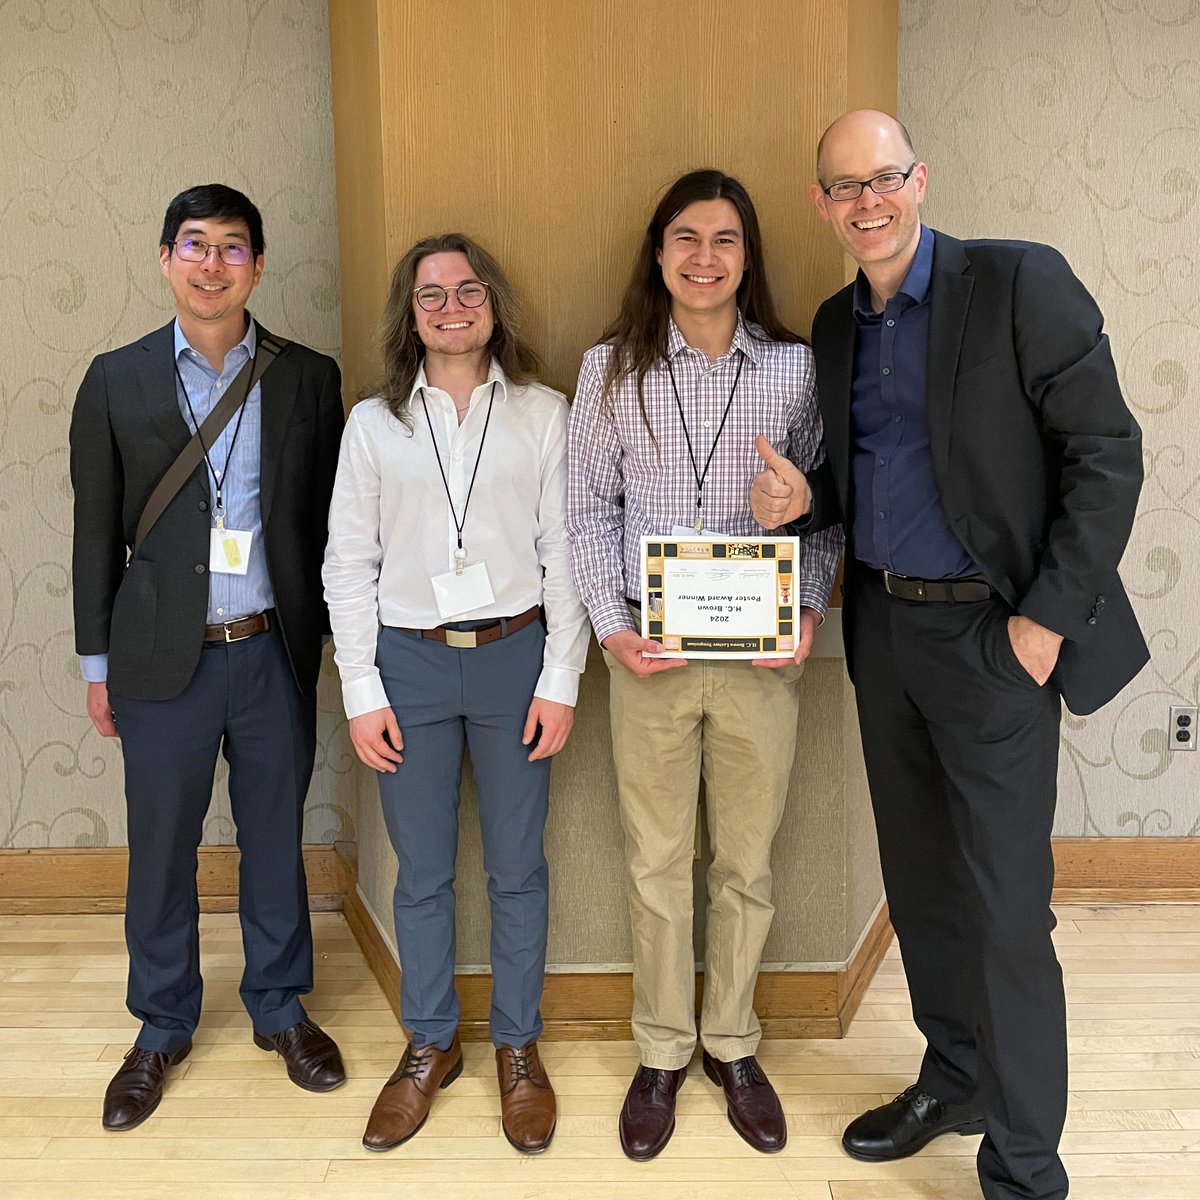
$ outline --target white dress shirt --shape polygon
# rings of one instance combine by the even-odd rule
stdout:
[[[428,630],[443,623],[430,579],[454,570],[458,538],[430,433],[431,428],[460,521],[477,461],[479,469],[461,533],[468,565],[484,562],[495,600],[452,620],[476,620],[516,615],[538,604],[544,605],[548,631],[536,697],[574,705],[586,659],[589,635],[587,615],[571,581],[566,528],[566,402],[562,395],[538,384],[516,385],[493,362],[487,381],[475,389],[461,427],[450,395],[428,384],[422,367],[414,384],[410,405],[413,428],[408,432],[378,397],[363,401],[351,411],[343,438],[329,517],[329,534],[323,574],[347,716],[354,717],[389,705],[375,660],[379,625]],[[494,382],[495,398],[485,440],[479,453]]]

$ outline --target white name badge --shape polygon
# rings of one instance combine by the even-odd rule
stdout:
[[[245,575],[247,571],[253,535],[252,531],[240,531],[229,529],[219,530],[213,527],[210,531],[210,553],[209,570],[215,573]]]
[[[432,577],[431,581],[440,616],[443,621],[456,619],[493,602],[494,596],[485,564],[481,560],[464,568],[460,575],[456,570]]]

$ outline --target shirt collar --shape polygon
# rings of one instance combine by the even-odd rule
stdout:
[[[753,334],[749,325],[739,311],[736,328],[728,355],[735,349],[740,351],[754,365],[758,364],[762,351],[761,343]],[[667,353],[668,359],[674,359],[681,353],[692,349],[687,343],[673,318],[669,318]]]
[[[487,377],[481,387],[486,387],[493,382],[497,383],[496,396],[503,400],[508,399],[511,385],[498,361],[492,357]],[[417,395],[419,389],[434,390],[427,378],[423,359],[410,390],[409,400],[410,404]]]
[[[922,304],[928,296],[932,272],[934,241],[934,231],[928,227],[922,225],[916,253],[897,292],[906,296],[915,304]],[[861,269],[854,280],[853,306],[856,317],[872,319],[878,316],[871,303],[870,285]]]
[[[248,358],[253,358],[257,343],[256,324],[253,318],[249,318],[245,335],[237,345],[245,348]],[[180,326],[178,317],[174,323],[174,342],[175,358],[177,362],[185,350],[197,353],[188,341]]]

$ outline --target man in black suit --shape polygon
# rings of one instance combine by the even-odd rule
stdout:
[[[161,1100],[165,1070],[186,1057],[201,1008],[196,861],[218,752],[230,762],[229,790],[241,853],[239,907],[246,963],[241,989],[257,1046],[281,1054],[292,1082],[311,1091],[328,1091],[346,1079],[338,1048],[306,1015],[299,998],[312,988],[312,945],[301,844],[303,806],[315,753],[315,693],[323,635],[329,630],[320,574],[343,418],[339,371],[333,360],[294,343],[282,345],[248,317],[246,301],[263,274],[264,246],[260,213],[244,195],[218,184],[181,192],[168,207],[160,242],[160,266],[174,296],[177,318],[146,338],[93,359],[79,390],[71,422],[71,475],[76,497],[73,566],[76,647],[88,685],[87,710],[99,734],[122,738],[130,863],[125,921],[130,960],[127,1006],[143,1027],[106,1093],[102,1125],[111,1131],[134,1128]],[[136,532],[155,486],[231,386],[237,396],[239,371],[275,349],[278,353],[218,435],[203,438],[203,457],[138,544]]]
[[[822,136],[812,200],[859,268],[858,279],[821,305],[812,330],[827,451],[826,469],[807,480],[764,441],[751,505],[766,528],[797,520],[801,530],[842,520],[848,533],[844,627],[892,921],[903,953],[915,1020],[928,1042],[918,1081],[895,1100],[854,1120],[842,1136],[847,1153],[872,1162],[911,1155],[941,1132],[985,1132],[977,1163],[987,1200],[1062,1200],[1068,1183],[1057,1149],[1066,1110],[1066,1029],[1062,978],[1051,940],[1052,851],[1061,698],[1080,715],[1109,701],[1143,666],[1149,655],[1116,570],[1132,525],[1142,478],[1140,432],[1123,401],[1097,306],[1056,250],[1030,242],[959,241],[922,226],[918,213],[927,173],[902,125],[886,114],[860,110],[839,118]]]

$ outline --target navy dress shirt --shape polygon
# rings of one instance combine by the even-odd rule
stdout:
[[[858,326],[851,401],[853,544],[856,558],[872,567],[923,579],[960,578],[978,571],[946,517],[934,472],[926,410],[927,360],[934,233],[923,226],[916,254],[899,289],[879,314],[872,309],[869,284],[860,270],[854,288],[854,315]]]

